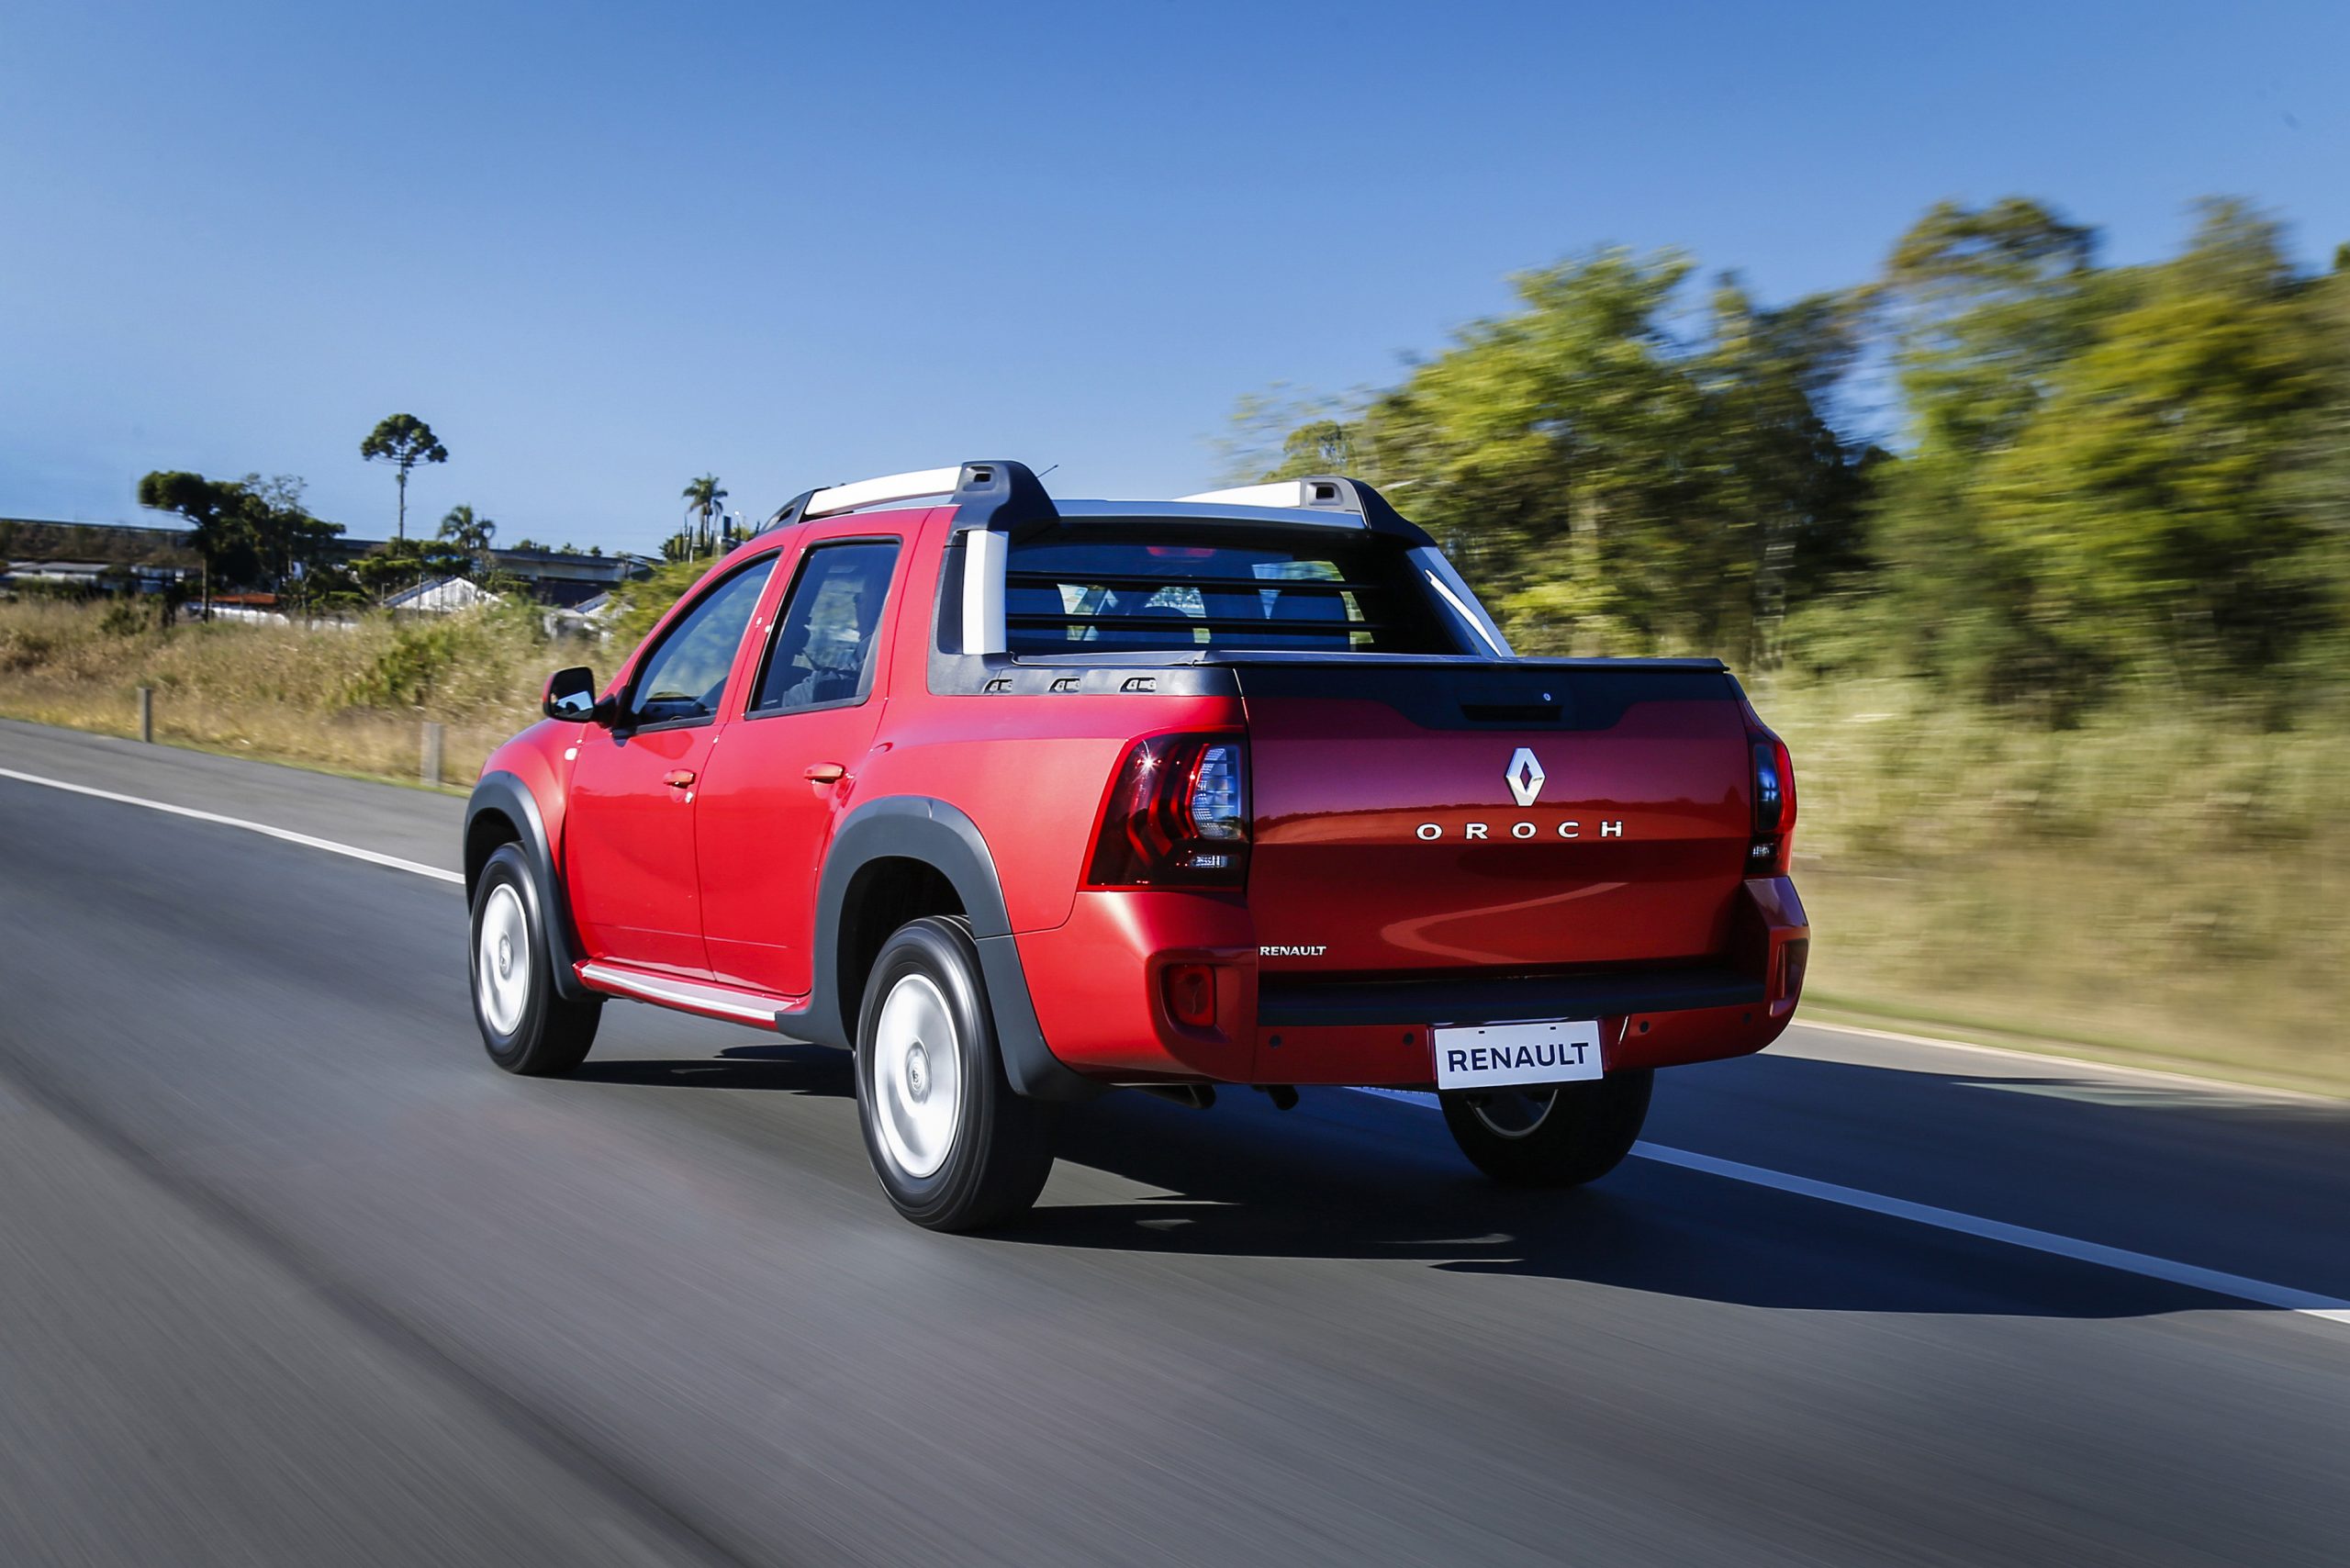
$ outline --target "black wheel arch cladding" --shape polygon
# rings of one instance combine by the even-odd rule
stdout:
[[[484,865],[500,843],[516,843],[532,877],[552,964],[552,976],[556,993],[567,1000],[594,1000],[600,994],[579,983],[573,967],[581,951],[561,876],[556,867],[538,805],[526,784],[515,774],[500,770],[483,775],[468,801],[464,834],[464,888],[469,906],[474,899]]]
[[[982,834],[968,815],[946,801],[924,796],[891,796],[864,802],[845,818],[826,857],[817,896],[811,995],[805,1010],[778,1014],[778,1026],[797,1036],[845,1048],[853,1044],[854,1025],[847,991],[855,978],[845,974],[842,941],[849,896],[860,872],[879,859],[909,860],[926,866],[945,879],[958,901],[979,958],[980,976],[1009,1081],[1016,1092],[1037,1099],[1087,1099],[1099,1088],[1055,1058],[1042,1036],[1013,938],[999,876]]]

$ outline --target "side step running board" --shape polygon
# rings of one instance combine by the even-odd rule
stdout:
[[[594,989],[631,999],[646,1001],[773,1031],[777,1028],[777,1014],[787,1007],[789,1001],[734,987],[643,971],[605,961],[590,960],[578,965],[578,979]]]

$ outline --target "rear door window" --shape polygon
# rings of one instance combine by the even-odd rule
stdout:
[[[810,549],[783,609],[749,712],[755,717],[862,702],[872,688],[875,645],[901,547],[899,539],[821,543]]]

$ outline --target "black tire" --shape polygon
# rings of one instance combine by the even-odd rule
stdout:
[[[559,1076],[576,1069],[589,1053],[600,1018],[601,1000],[566,1001],[555,989],[545,919],[535,879],[520,847],[509,843],[493,851],[476,885],[469,930],[469,990],[485,1047],[492,1061],[508,1071],[529,1076]]]
[[[1640,1134],[1650,1103],[1653,1073],[1650,1069],[1610,1072],[1600,1079],[1556,1086],[1546,1102],[1539,1095],[1453,1092],[1440,1096],[1444,1119],[1461,1152],[1490,1178],[1513,1186],[1550,1188],[1577,1186],[1606,1175],[1627,1157]]]
[[[883,946],[866,985],[856,1038],[856,1091],[860,1121],[869,1158],[885,1193],[901,1216],[930,1229],[955,1232],[980,1229],[1025,1212],[1041,1191],[1054,1160],[1052,1106],[1014,1093],[1005,1075],[974,941],[960,917],[924,917],[902,925]]]

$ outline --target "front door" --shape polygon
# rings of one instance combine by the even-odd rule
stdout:
[[[746,706],[729,728],[696,808],[707,951],[715,979],[783,998],[810,992],[818,868],[878,731],[886,693],[875,689],[886,667],[893,584],[905,552],[903,536],[875,519],[837,521],[807,538]]]
[[[698,977],[708,976],[699,908],[693,805],[748,627],[775,561],[771,554],[754,560],[705,589],[665,627],[635,668],[620,698],[621,712],[610,729],[586,728],[572,773],[565,832],[566,885],[587,956]]]

